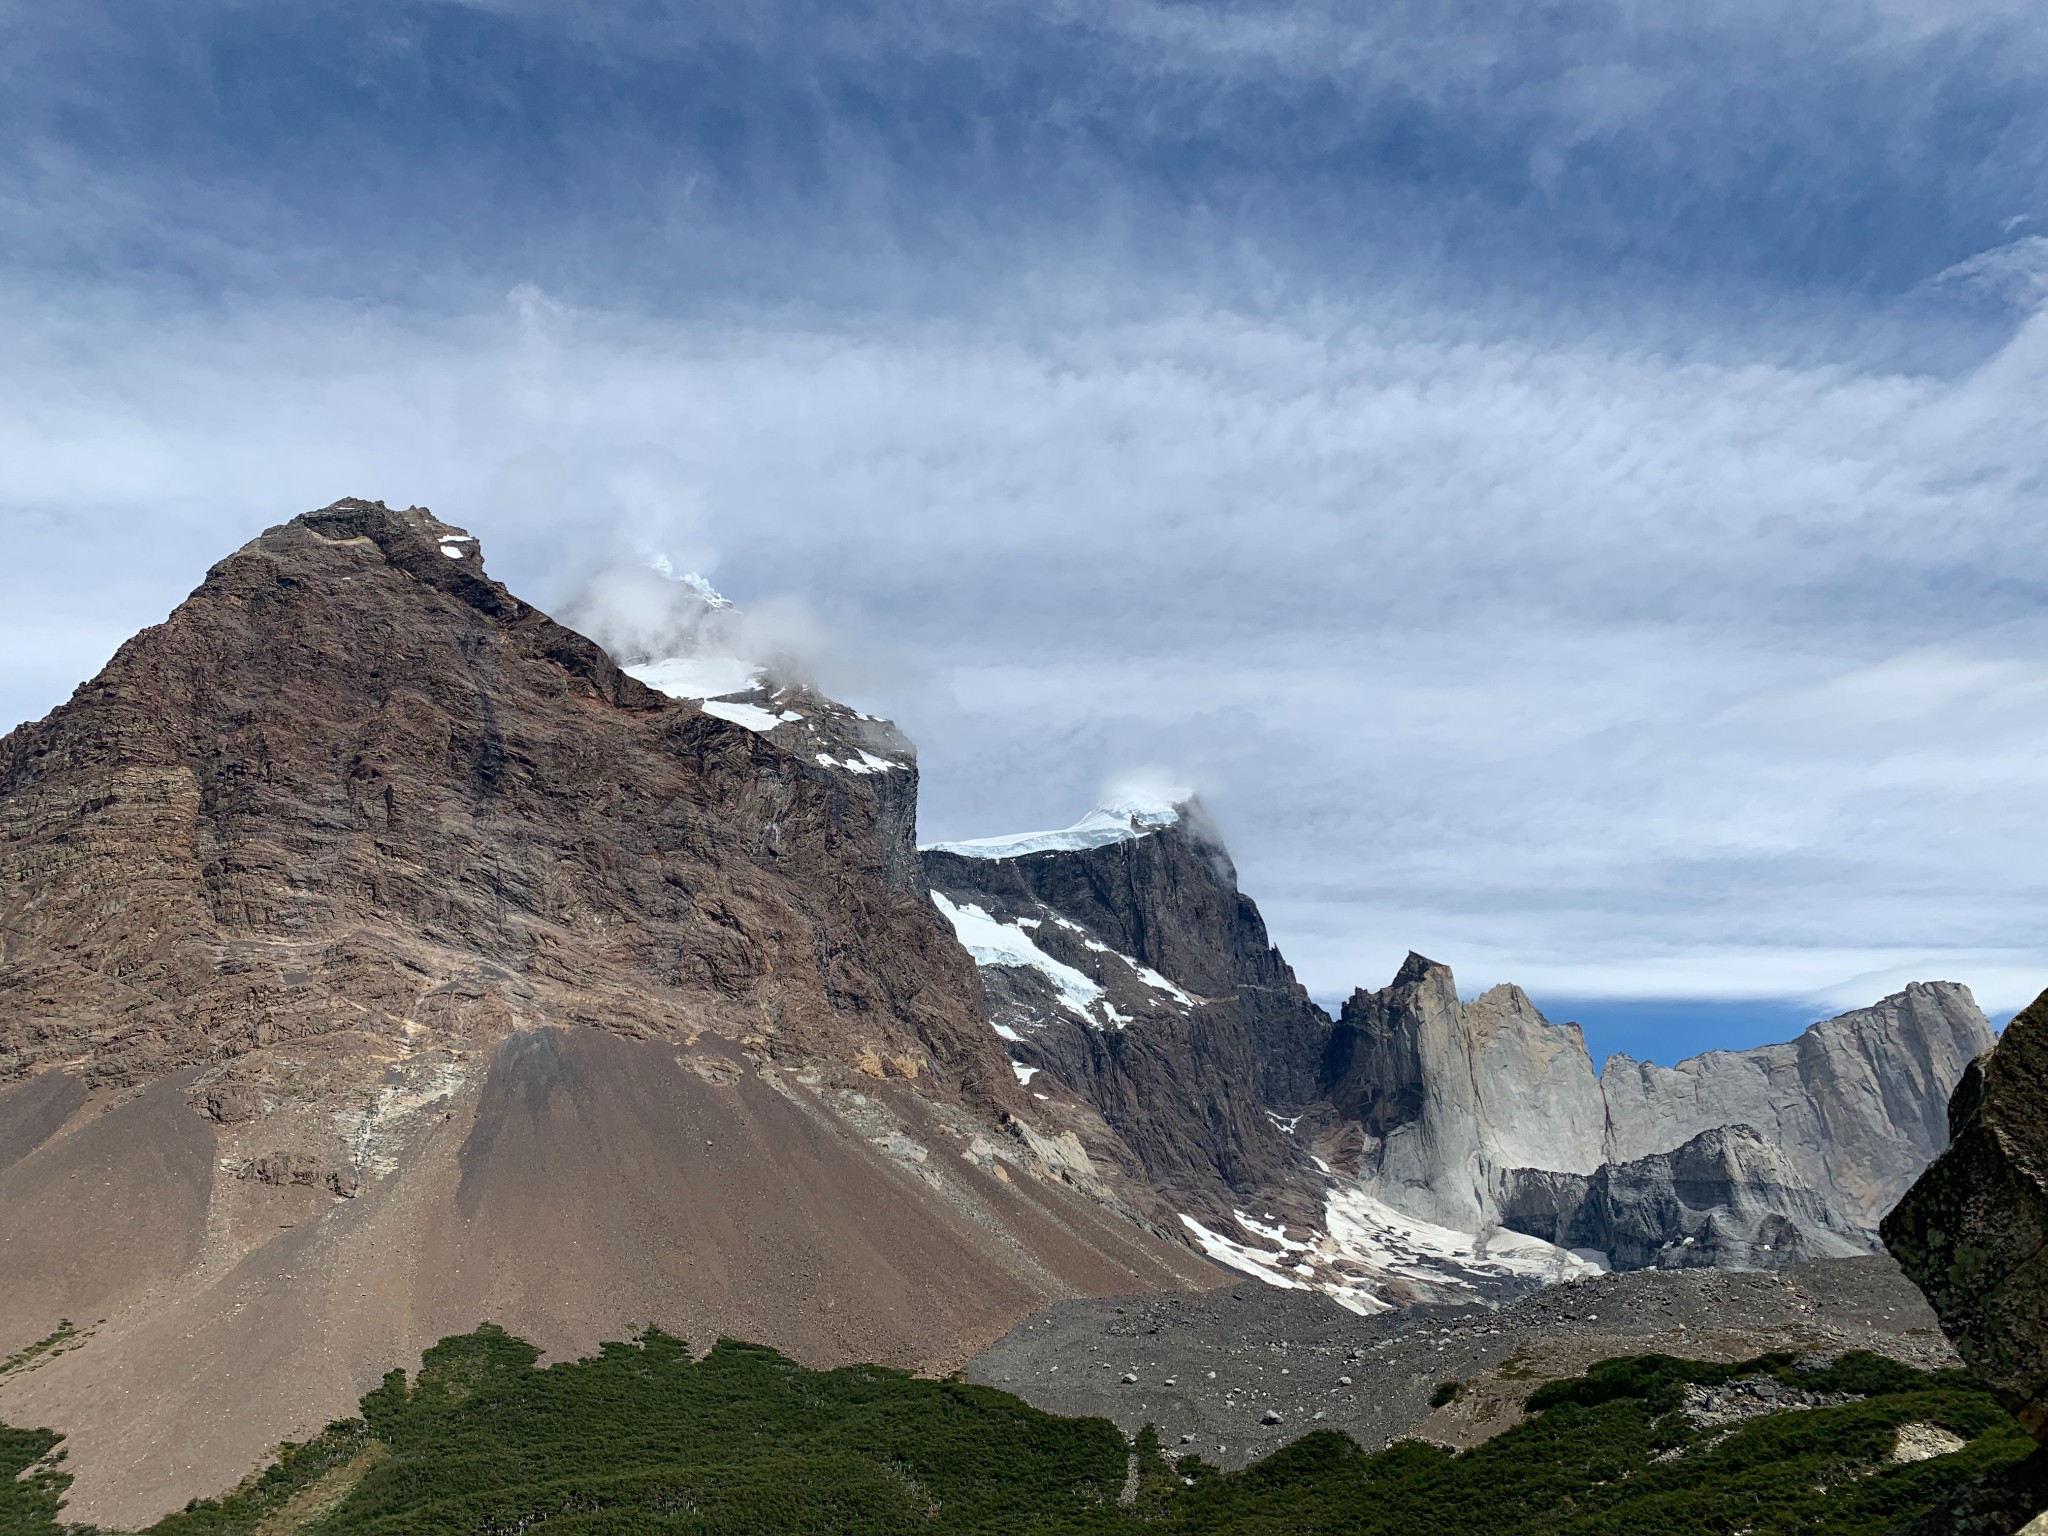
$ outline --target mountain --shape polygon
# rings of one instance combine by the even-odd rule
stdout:
[[[922,852],[935,903],[980,967],[992,1025],[1035,1098],[1068,1111],[1092,1158],[1146,1180],[1205,1254],[1277,1287],[1321,1289],[1355,1311],[1374,1312],[1409,1302],[1501,1299],[1591,1266],[1548,1242],[1393,1204],[1352,1166],[1332,1166],[1345,1131],[1330,1137],[1329,1060],[1338,1035],[1271,943],[1255,903],[1241,891],[1220,835],[1197,801],[1164,800],[1112,802],[1067,829],[928,845]]]
[[[914,849],[916,759],[888,724],[751,674],[723,697],[671,697],[487,577],[477,540],[422,511],[347,500],[270,530],[218,565],[167,621],[136,636],[64,706],[0,742],[0,1358],[47,1339],[31,1367],[0,1374],[0,1420],[51,1424],[69,1435],[77,1518],[129,1524],[235,1481],[273,1445],[345,1412],[393,1361],[488,1318],[555,1352],[578,1352],[652,1322],[701,1344],[726,1333],[773,1344],[814,1365],[866,1359],[947,1370],[1052,1298],[1212,1284],[1221,1276],[1172,1232],[1163,1238],[1014,1075],[987,1023],[979,976],[927,898]]]
[[[1313,1068],[1329,1025],[1271,943],[1256,906],[1238,891],[1228,855],[1198,806],[1126,801],[1101,808],[1065,832],[930,845],[923,852],[924,873],[963,946],[980,962],[991,1021],[1032,1087],[1072,1089],[1101,1116],[1109,1134],[1095,1139],[1184,1211],[1228,1215],[1222,1192],[1284,1198],[1299,1157],[1278,1128],[1286,1111],[1297,1111],[1316,1094]]]
[[[218,565],[167,621],[136,636],[64,706],[0,741],[0,1421],[61,1429],[77,1473],[73,1517],[130,1525],[241,1478],[282,1434],[298,1440],[352,1405],[392,1363],[489,1320],[561,1357],[652,1324],[701,1346],[731,1334],[820,1367],[864,1359],[948,1372],[1051,1301],[1218,1286],[1230,1269],[1370,1315],[1412,1302],[1495,1303],[1607,1264],[1766,1266],[1869,1247],[1874,1217],[1935,1151],[1946,1090],[1991,1035],[1963,988],[1919,986],[1776,1047],[1596,1073],[1576,1027],[1551,1024],[1512,986],[1462,1001],[1449,969],[1418,956],[1330,1019],[1295,980],[1198,802],[1127,799],[1057,831],[916,847],[917,755],[896,727],[746,661],[736,614],[701,581],[638,573],[633,591],[588,594],[564,626],[488,577],[477,540],[426,512],[349,499],[270,530]]]
[[[1065,1108],[1091,1155],[1156,1189],[1210,1256],[1277,1285],[1318,1287],[1361,1311],[1397,1302],[1502,1296],[1597,1265],[1766,1268],[1875,1251],[1877,1219],[1940,1147],[1941,1104],[1966,1065],[1993,1037],[1965,987],[1918,983],[1877,1004],[1815,1025],[1790,1044],[1702,1055],[1665,1068],[1616,1056],[1597,1071],[1577,1025],[1549,1023],[1522,990],[1508,984],[1463,1001],[1448,967],[1411,953],[1387,988],[1356,991],[1333,1021],[1306,996],[1237,881],[1221,835],[1196,801],[1113,801],[1067,829],[928,845],[922,856],[935,901],[981,969],[991,1023],[1036,1099]]]
[[[1791,1043],[1695,1056],[1670,1069],[1614,1055],[1597,1075],[1577,1027],[1549,1024],[1518,988],[1504,986],[1462,1003],[1449,968],[1411,954],[1389,988],[1354,993],[1336,1022],[1328,1055],[1331,1088],[1318,1133],[1331,1161],[1365,1179],[1388,1204],[1449,1227],[1482,1228],[1492,1223],[1600,1250],[1613,1262],[1696,1263],[1704,1218],[1713,1215],[1723,1262],[1780,1265],[1792,1257],[1876,1251],[1878,1220],[1941,1146],[1941,1106],[1970,1061],[1993,1043],[1991,1029],[1966,988],[1954,983],[1914,984],[1874,1005],[1815,1024]],[[1667,1188],[1681,1166],[1695,1170],[1684,1201],[1674,1205]],[[1576,1193],[1600,1192],[1589,1208]]]

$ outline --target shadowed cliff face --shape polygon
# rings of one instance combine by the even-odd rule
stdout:
[[[1026,1068],[1043,1069],[1099,1112],[1136,1167],[1184,1210],[1223,1210],[1230,1195],[1283,1194],[1303,1157],[1277,1127],[1316,1097],[1329,1024],[1271,944],[1255,904],[1237,889],[1234,867],[1196,807],[1182,806],[1171,818],[1097,845],[991,857],[928,848],[923,855],[927,878],[965,925],[987,921],[1015,934],[1052,965],[993,963],[982,969],[994,1023],[1012,1035],[1011,1056]],[[1058,967],[1075,973],[1062,987]]]
[[[1952,1140],[1883,1221],[1883,1241],[1929,1300],[1965,1361],[2038,1440],[2048,1443],[2048,993],[2010,1022],[1995,1048],[1972,1065],[1950,1101]]]
[[[1703,1132],[1673,1150],[1618,1164],[1604,1164],[1590,1174],[1511,1168],[1502,1180],[1499,1195],[1501,1224],[1572,1249],[1602,1251],[1617,1269],[1713,1267],[1773,1271],[1816,1258],[1847,1258],[1866,1254],[1868,1245],[1786,1167],[1777,1150],[1750,1126],[1730,1125]]]

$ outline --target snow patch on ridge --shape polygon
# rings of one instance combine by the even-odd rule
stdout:
[[[700,655],[673,657],[623,668],[628,675],[669,696],[688,700],[711,699],[748,692],[760,685],[763,674],[761,668],[735,657]]]
[[[759,733],[769,732],[783,722],[779,715],[748,703],[713,698],[705,700],[702,705],[704,712],[732,722]]]
[[[1088,1011],[1104,998],[1103,988],[1081,972],[1058,961],[1039,948],[1021,926],[1000,922],[977,904],[957,906],[942,894],[933,890],[932,901],[953,927],[957,938],[978,965],[1032,968],[1048,978],[1059,992],[1061,1004],[1093,1026],[1099,1024]]]
[[[1079,936],[1085,948],[1094,953],[1113,956],[1127,967],[1141,983],[1150,988],[1169,994],[1187,1008],[1192,1009],[1197,1002],[1191,995],[1156,971],[1131,956],[1125,955],[1095,938],[1080,924],[1048,908],[1051,919],[1057,926]],[[1021,923],[1038,927],[1039,919],[1019,919]]]
[[[1037,852],[1082,850],[1135,839],[1181,820],[1180,805],[1191,796],[1175,791],[1175,797],[1126,796],[1098,807],[1069,828],[923,845],[927,850],[946,852],[966,857],[994,859],[1016,858]]]
[[[857,756],[841,760],[824,753],[816,754],[816,761],[827,768],[840,768],[859,775],[900,770],[904,765],[879,756],[865,749],[859,749]]]

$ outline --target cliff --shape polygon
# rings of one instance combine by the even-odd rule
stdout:
[[[1622,1163],[1672,1147],[1715,1125],[1752,1125],[1779,1149],[1794,1174],[1858,1227],[1872,1232],[1918,1173],[1946,1145],[1945,1104],[1970,1061],[1994,1044],[1990,1026],[1965,987],[1941,982],[1917,983],[1873,1005],[1813,1025],[1793,1042],[1740,1052],[1712,1052],[1666,1068],[1615,1056],[1601,1074],[1607,1113],[1606,1159]]]
[[[1354,993],[1337,1022],[1327,1056],[1328,1110],[1318,1141],[1328,1157],[1366,1181],[1380,1199],[1420,1219],[1472,1231],[1500,1224],[1575,1248],[1601,1250],[1619,1265],[1697,1263],[1703,1246],[1723,1265],[1774,1267],[1787,1247],[1818,1256],[1870,1250],[1879,1218],[1939,1147],[1939,1109],[1969,1059],[1991,1042],[1990,1027],[1964,987],[1951,983],[1915,984],[1873,1006],[1813,1025],[1795,1042],[1748,1051],[1711,1053],[1665,1068],[1615,1056],[1597,1076],[1576,1026],[1549,1024],[1518,988],[1500,987],[1461,1003],[1449,968],[1411,954],[1389,988]]]
[[[1574,1250],[1598,1250],[1617,1269],[1716,1267],[1749,1270],[1778,1270],[1815,1258],[1859,1256],[1869,1250],[1859,1234],[1842,1229],[1841,1219],[1787,1168],[1778,1149],[1749,1126],[1731,1125],[1704,1131],[1673,1150],[1618,1164],[1604,1164],[1589,1174],[1518,1168],[1509,1170],[1499,1185],[1499,1220],[1505,1226]]]
[[[2013,1019],[1992,1051],[1972,1065],[1950,1102],[1951,1140],[1883,1221],[1883,1241],[1928,1298],[1965,1361],[2037,1439],[2048,1443],[2048,1112],[2048,993]]]
[[[1300,1157],[1275,1125],[1314,1097],[1328,1023],[1271,944],[1255,904],[1238,890],[1229,857],[1197,805],[1108,807],[1063,832],[937,845],[923,850],[925,874],[961,941],[980,962],[992,1019],[1025,1075],[1040,1070],[1087,1101],[1127,1151],[1129,1164],[1186,1210],[1215,1211],[1226,1193],[1284,1192]]]
[[[1601,1089],[1577,1026],[1548,1024],[1518,987],[1498,986],[1467,1005],[1459,1000],[1450,968],[1411,953],[1390,986],[1377,992],[1356,991],[1340,1014],[1327,1054],[1328,1100],[1338,1118],[1356,1123],[1365,1135],[1357,1163],[1389,1204],[1445,1226],[1476,1231],[1498,1220],[1496,1194],[1501,1176],[1510,1168],[1534,1167],[1589,1174],[1601,1164]]]

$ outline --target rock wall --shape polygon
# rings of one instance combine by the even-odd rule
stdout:
[[[1676,1149],[1620,1164],[1604,1164],[1589,1175],[1516,1167],[1501,1180],[1498,1217],[1503,1225],[1571,1249],[1599,1251],[1618,1269],[1713,1267],[1772,1271],[1815,1258],[1859,1256],[1869,1250],[1858,1234],[1841,1230],[1840,1218],[1787,1168],[1777,1148],[1748,1126],[1731,1125],[1702,1132]]]
[[[1953,983],[1915,984],[1875,1005],[1815,1025],[1794,1042],[1747,1051],[1710,1053],[1667,1068],[1615,1056],[1597,1077],[1577,1026],[1549,1024],[1520,990],[1506,985],[1461,1003],[1449,968],[1411,954],[1389,988],[1354,993],[1336,1024],[1326,1062],[1330,1115],[1320,1143],[1397,1209],[1442,1225],[1476,1231],[1496,1222],[1572,1247],[1609,1249],[1618,1264],[1672,1262],[1703,1243],[1727,1266],[1765,1265],[1791,1241],[1806,1255],[1869,1251],[1878,1219],[1938,1148],[1940,1107],[1965,1065],[1993,1036],[1966,989]]]
[[[930,847],[923,855],[926,878],[956,915],[961,936],[980,957],[993,1022],[1010,1038],[1010,1053],[1026,1072],[1041,1068],[1089,1102],[1128,1150],[1131,1163],[1184,1210],[1215,1211],[1229,1193],[1283,1195],[1303,1158],[1276,1124],[1315,1096],[1329,1025],[1270,942],[1256,906],[1237,889],[1234,867],[1197,805],[1128,823],[1124,835],[1068,839],[1085,846],[1045,847],[1005,857]],[[1013,840],[1024,847],[1054,836]]]
[[[1969,1062],[1994,1043],[1989,1024],[1963,985],[1918,982],[1874,1005],[1813,1025],[1793,1042],[1748,1051],[1707,1053],[1667,1068],[1612,1056],[1602,1075],[1607,1114],[1606,1159],[1622,1163],[1674,1147],[1707,1128],[1737,1123],[1753,1126],[1778,1149],[1795,1175],[1864,1231],[1872,1231],[1914,1178],[1947,1142],[1944,1105]]]
[[[1373,1178],[1380,1198],[1426,1221],[1476,1231],[1498,1220],[1497,1193],[1501,1177],[1511,1168],[1536,1167],[1583,1174],[1599,1167],[1604,1119],[1599,1086],[1577,1026],[1548,1024],[1519,987],[1498,986],[1467,1005],[1459,1000],[1450,968],[1411,953],[1390,986],[1377,992],[1357,991],[1343,1009],[1328,1050],[1329,1100],[1337,1115],[1362,1127],[1361,1171]]]
[[[1994,1049],[1971,1066],[1949,1104],[1952,1139],[1882,1223],[1883,1241],[1928,1299],[1966,1362],[2036,1438],[2048,1443],[2048,993],[2011,1021]]]

